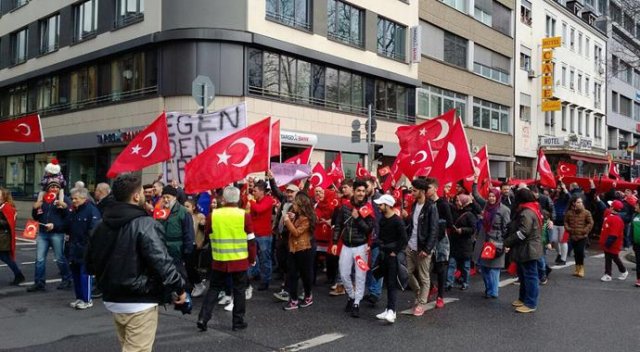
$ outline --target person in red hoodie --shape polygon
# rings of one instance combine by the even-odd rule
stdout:
[[[601,281],[608,282],[612,280],[612,262],[615,262],[621,274],[618,277],[619,280],[624,280],[628,277],[628,272],[619,257],[619,253],[621,249],[622,245],[624,230],[624,223],[622,218],[617,214],[624,209],[624,205],[620,200],[616,200],[611,203],[611,207],[612,208],[605,210],[605,217],[600,236],[600,244],[604,251],[605,255],[605,274],[601,277]]]
[[[271,196],[266,194],[267,190],[267,183],[261,180],[256,182],[253,188],[253,194],[254,200],[247,203],[246,208],[250,213],[258,249],[258,264],[250,270],[250,276],[255,276],[260,275],[261,283],[258,287],[258,291],[264,291],[268,289],[271,280],[272,268],[272,214],[275,202]]]

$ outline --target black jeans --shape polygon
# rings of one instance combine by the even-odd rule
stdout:
[[[337,256],[332,255],[329,253],[327,253],[326,258],[327,275],[327,279],[328,283],[333,284],[335,284],[337,280],[338,275],[339,261],[339,257]]]
[[[384,260],[385,272],[384,281],[387,286],[387,306],[386,308],[395,312],[396,310],[397,295],[398,285],[397,277],[398,273],[397,258],[396,256],[390,256],[389,254],[380,252],[380,255],[384,255]]]
[[[627,271],[618,254],[613,254],[605,252],[605,274],[610,275],[612,274],[612,262],[615,262],[616,265],[621,274]]]
[[[438,291],[437,298],[444,298],[445,286],[447,280],[448,262],[436,262],[434,271],[437,277],[437,285]]]
[[[295,301],[297,300],[298,277],[300,275],[302,279],[305,297],[311,296],[311,283],[313,275],[313,268],[314,258],[312,249],[307,249],[293,253],[289,252],[288,254],[287,267],[288,270],[287,275],[287,284],[290,300]]]
[[[636,263],[636,279],[639,280],[640,280],[640,246],[634,245],[633,248],[635,253]]]
[[[584,265],[585,251],[585,247],[586,239],[587,238],[576,241],[570,241],[574,252],[575,261],[576,265]]]
[[[236,326],[244,322],[244,318],[246,306],[245,289],[246,291],[248,279],[246,271],[230,273],[212,270],[210,280],[210,286],[204,299],[202,307],[199,314],[198,319],[206,323],[211,319],[213,308],[217,305],[219,292],[224,291],[226,286],[225,282],[228,276],[232,278],[233,292],[233,313],[232,325]]]

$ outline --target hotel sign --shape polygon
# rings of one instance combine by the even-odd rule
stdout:
[[[544,49],[551,49],[562,46],[562,36],[558,36],[556,37],[543,38],[542,43],[543,50]]]
[[[564,138],[563,136],[561,137],[542,137],[540,140],[540,146],[553,147],[559,147],[564,146]]]

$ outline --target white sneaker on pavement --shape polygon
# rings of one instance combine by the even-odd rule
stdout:
[[[249,285],[245,292],[245,296],[246,300],[248,300],[252,298],[253,288],[251,285]]]
[[[233,297],[224,295],[218,302],[219,305],[227,305],[232,302],[232,298]]]
[[[604,274],[601,278],[600,280],[604,282],[608,282],[612,281],[612,279],[610,275],[606,274]]]
[[[385,318],[386,321],[390,323],[394,323],[396,319],[396,315],[395,311],[389,310]]]
[[[192,297],[199,297],[203,295],[207,288],[203,280],[203,282],[196,284],[195,284],[191,294]]]
[[[387,314],[388,316],[389,310],[387,309],[385,309],[385,311],[381,313],[376,315],[376,318],[380,320],[386,320]]]
[[[76,300],[70,303],[69,306],[72,308],[76,308],[78,304],[82,303],[83,301],[79,299],[76,299]]]
[[[618,279],[623,281],[627,279],[629,272],[628,270],[620,274],[617,278]]]
[[[93,302],[91,301],[87,302],[81,301],[75,308],[79,310],[82,310],[87,309],[93,307]]]
[[[224,307],[224,310],[229,312],[233,311],[233,307],[234,307],[233,301],[232,301]]]

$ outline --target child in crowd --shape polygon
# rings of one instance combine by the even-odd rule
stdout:
[[[53,158],[45,167],[43,176],[40,182],[42,188],[38,195],[37,201],[40,203],[42,202],[46,193],[46,189],[48,184],[52,182],[58,183],[60,186],[60,188],[56,198],[62,202],[64,201],[64,189],[66,186],[66,181],[61,171],[61,168],[57,159]]]

